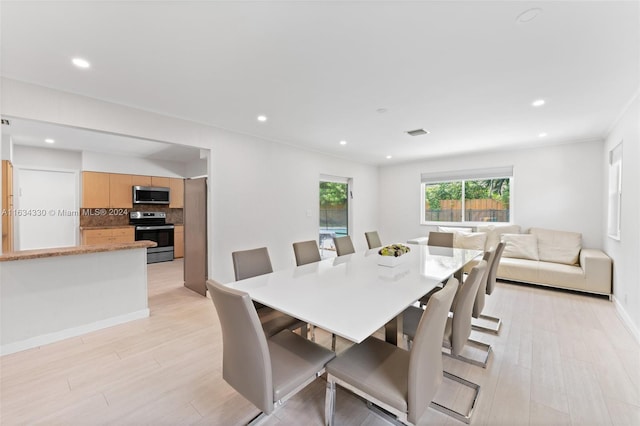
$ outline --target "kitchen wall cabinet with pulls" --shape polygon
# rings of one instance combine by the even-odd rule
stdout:
[[[126,243],[135,241],[135,232],[133,227],[124,227],[120,228],[90,229],[82,229],[82,245],[93,245],[115,243]]]

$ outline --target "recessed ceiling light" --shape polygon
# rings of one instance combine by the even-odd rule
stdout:
[[[342,140],[338,143],[340,143],[340,145],[346,145],[347,143],[347,141],[346,140]]]
[[[546,103],[544,99],[538,99],[534,101],[533,101],[531,105],[535,107],[538,107],[544,105]]]
[[[74,58],[73,57],[72,62],[75,66],[79,68],[86,69],[90,67],[90,63],[86,60],[82,58]]]
[[[538,137],[543,138],[547,136],[547,133],[543,132],[541,133],[540,134],[539,132]]]
[[[265,122],[267,121],[267,117],[263,115],[259,115],[257,118],[257,120],[261,122]]]
[[[516,22],[521,23],[527,23],[532,21],[542,13],[542,9],[540,8],[532,8],[527,10],[526,10],[518,15],[516,18]]]
[[[393,157],[391,155],[387,155],[386,158],[386,159],[390,159]]]
[[[55,141],[54,139],[48,138],[44,140],[46,141],[45,142],[49,144],[53,144]]]

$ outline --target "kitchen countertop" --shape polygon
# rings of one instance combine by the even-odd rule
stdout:
[[[81,225],[80,230],[95,230],[106,229],[127,228],[133,228],[136,226],[134,225],[104,225],[102,226],[82,226]]]
[[[0,255],[0,262],[22,260],[51,257],[74,255],[123,250],[143,248],[156,247],[157,243],[145,240],[126,243],[118,243],[108,244],[90,245],[56,248],[28,250],[5,253]]]
[[[136,226],[134,225],[104,225],[102,226],[82,226],[81,225],[80,230],[96,230],[107,229],[128,228],[133,228]],[[178,226],[184,226],[184,224],[182,223],[173,223],[173,225]]]

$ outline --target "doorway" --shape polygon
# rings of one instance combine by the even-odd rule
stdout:
[[[320,180],[319,185],[319,246],[322,259],[336,256],[333,238],[349,235],[349,216],[350,186],[348,178],[323,176]]]
[[[74,171],[41,170],[16,167],[14,199],[16,210],[16,250],[25,250],[77,246],[78,214],[78,174]]]

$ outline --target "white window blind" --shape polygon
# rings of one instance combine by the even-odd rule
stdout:
[[[475,180],[497,178],[513,177],[513,166],[505,166],[507,167],[486,168],[482,169],[464,170],[455,171],[435,172],[421,173],[421,183],[435,183],[455,181],[466,180]]]

